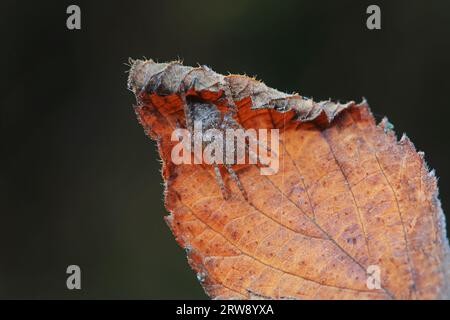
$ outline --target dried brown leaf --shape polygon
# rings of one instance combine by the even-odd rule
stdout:
[[[223,76],[205,67],[191,68],[178,62],[164,63],[135,60],[130,71],[129,87],[136,95],[138,103],[135,109],[139,120],[150,137],[157,141],[163,164],[163,177],[166,185],[165,204],[170,214],[166,220],[180,245],[187,250],[189,261],[206,291],[212,298],[273,299],[432,299],[449,297],[449,249],[445,231],[445,224],[438,197],[436,178],[408,138],[404,135],[399,142],[386,119],[377,126],[366,102],[341,104],[330,101],[316,102],[298,95],[289,95],[268,87],[255,79],[236,75]],[[280,170],[276,175],[260,175],[257,165],[234,166],[248,196],[245,200],[234,182],[229,177],[224,181],[232,196],[225,200],[215,179],[212,165],[174,165],[171,160],[171,131],[184,122],[183,96],[197,96],[216,105],[224,112],[229,108],[226,98],[231,98],[239,109],[235,118],[243,128],[280,128]],[[370,290],[367,286],[367,268],[372,265],[379,266],[381,273],[381,288]]]

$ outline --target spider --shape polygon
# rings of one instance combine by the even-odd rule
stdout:
[[[228,129],[239,129],[243,128],[233,119],[234,110],[223,115],[214,103],[203,101],[200,98],[193,96],[182,97],[184,105],[184,113],[186,121],[186,127],[193,136],[194,130],[194,123],[202,122],[202,131],[204,132],[210,129],[217,129],[224,133]],[[236,184],[245,200],[249,200],[246,192],[237,174],[230,164],[223,164],[231,178]],[[218,163],[214,162],[214,173],[221,192],[224,199],[227,200],[229,197]],[[202,141],[203,149],[207,146],[209,142]]]
[[[186,127],[193,136],[194,129],[194,123],[202,122],[202,133],[210,129],[216,129],[220,131],[224,134],[227,129],[243,129],[232,116],[236,113],[236,107],[233,102],[231,106],[231,110],[224,114],[219,110],[215,104],[200,99],[200,98],[193,96],[182,97],[184,105],[184,113],[186,121]],[[223,164],[231,178],[236,184],[245,200],[249,200],[247,194],[237,174],[230,164],[225,163]],[[226,188],[218,163],[214,162],[213,164],[216,180],[220,188],[222,195],[225,200],[229,199],[229,194]],[[202,141],[203,149],[210,143]],[[225,143],[223,146],[225,152]]]
[[[229,109],[224,115],[215,104],[203,100],[199,97],[187,94],[190,89],[195,88],[199,79],[195,78],[190,85],[186,85],[182,80],[178,92],[182,101],[186,122],[186,126],[192,137],[194,133],[194,124],[198,122],[202,122],[202,132],[212,129],[216,129],[225,134],[227,129],[244,129],[233,117],[237,112],[237,107],[235,104],[229,87],[223,88],[223,95],[219,100],[226,101]],[[146,81],[147,85],[142,88],[142,90],[148,90],[163,95],[166,93],[162,84],[163,72],[156,77],[154,81]],[[245,200],[249,201],[247,194],[237,174],[230,164],[225,163],[223,164],[231,178],[236,184]],[[220,188],[223,197],[226,201],[229,197],[218,163],[214,162],[213,164],[216,180]],[[245,150],[255,159],[261,160],[262,159],[245,144]],[[261,144],[258,140],[248,137],[249,141],[255,142],[259,146],[263,147],[270,151],[270,148]],[[207,146],[208,142],[202,141],[203,149]],[[259,162],[264,166],[266,166],[263,160]],[[225,142],[222,147],[226,148]],[[204,66],[206,70],[210,69]]]

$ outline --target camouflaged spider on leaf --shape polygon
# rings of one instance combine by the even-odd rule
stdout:
[[[450,297],[450,251],[445,231],[445,221],[438,197],[436,176],[427,167],[422,155],[405,136],[398,141],[392,126],[384,119],[378,126],[366,102],[341,104],[330,101],[315,102],[299,95],[282,93],[252,78],[236,75],[223,76],[206,67],[191,68],[178,62],[163,63],[137,60],[132,62],[128,84],[137,97],[136,113],[147,134],[157,142],[163,166],[162,173],[165,183],[165,205],[170,214],[165,219],[180,245],[186,249],[189,264],[196,271],[207,294],[216,299],[403,299],[445,299]],[[227,170],[226,166],[175,164],[171,157],[174,143],[171,139],[173,131],[183,126],[192,133],[196,120],[203,124],[202,133],[211,129],[222,132],[234,127],[248,130],[279,129],[279,144],[280,170],[270,175],[261,175],[260,164],[234,165],[223,176],[219,169]],[[380,269],[380,285],[373,289],[367,286],[368,271],[373,265]],[[213,141],[202,141],[202,146],[210,147]]]
[[[227,130],[242,129],[240,125],[233,119],[232,115],[235,111],[227,113],[223,116],[214,104],[205,102],[195,97],[183,97],[184,107],[184,113],[187,127],[191,136],[196,137],[195,132],[195,127],[198,126],[202,134],[199,136],[203,137],[203,132],[207,132],[209,130],[219,130],[221,135],[214,138],[213,139],[222,141],[221,145],[225,152],[223,154],[226,152],[226,145],[223,141],[222,134],[224,135]],[[247,194],[240,181],[237,174],[232,168],[232,164],[222,160],[222,161],[213,161],[214,170],[217,182],[219,185],[224,199],[228,199],[229,196],[227,191],[220,171],[219,164],[224,164],[227,171],[240,190],[243,197],[248,200]],[[203,138],[200,142],[204,148],[208,148],[208,143],[212,143],[210,138],[207,143]],[[192,150],[195,149],[195,142],[191,140],[193,145],[188,149]],[[233,154],[237,154],[237,150],[233,150]],[[235,108],[234,103],[232,108]]]
[[[174,77],[174,70],[183,68],[178,62],[174,62],[165,68],[148,71],[144,75],[136,75],[136,79],[130,77],[129,88],[136,92],[139,91],[138,96],[154,93],[161,96],[167,96],[174,93],[179,95],[183,105],[185,126],[189,131],[191,137],[195,137],[196,123],[202,133],[214,130],[220,131],[220,137],[215,136],[215,142],[220,139],[223,150],[222,155],[229,154],[231,149],[232,157],[228,156],[224,157],[216,155],[216,159],[213,163],[216,178],[224,199],[228,199],[229,195],[223,179],[219,166],[223,166],[236,184],[244,198],[248,199],[247,194],[241,183],[237,174],[233,168],[233,164],[239,163],[242,152],[239,148],[244,148],[248,154],[249,162],[255,164],[257,160],[263,166],[267,166],[267,157],[263,158],[257,154],[265,150],[265,154],[271,153],[272,159],[276,154],[266,143],[266,137],[260,142],[255,134],[248,134],[242,133],[243,127],[233,118],[238,111],[229,88],[225,86],[220,92],[216,104],[203,99],[195,92],[196,88],[202,88],[205,82],[203,72],[189,78],[189,73],[194,73],[195,69],[185,74],[183,79],[176,85],[172,85],[173,81],[168,81],[168,77]],[[227,112],[221,112],[216,105],[222,103],[227,106]],[[212,143],[211,138],[206,141],[201,139],[200,143],[206,148]],[[202,65],[201,70],[205,73],[214,73],[208,68]],[[132,74],[138,67],[139,61],[132,64]],[[195,150],[193,138],[191,145],[187,150]],[[234,134],[228,133],[235,130],[239,131]],[[144,80],[140,84],[139,76]],[[177,120],[177,128],[181,126]],[[244,135],[244,140],[238,138]],[[201,133],[200,137],[205,136]]]
[[[146,94],[155,94],[159,96],[168,96],[175,94],[179,96],[183,106],[185,127],[194,135],[194,124],[198,122],[202,123],[202,130],[218,129],[224,133],[228,130],[239,130],[244,129],[234,118],[238,110],[234,100],[239,100],[246,95],[246,91],[252,90],[253,108],[272,108],[280,112],[286,112],[293,109],[298,111],[298,117],[304,119],[318,117],[324,113],[330,119],[345,106],[329,102],[315,104],[309,99],[304,99],[297,95],[286,95],[272,89],[253,79],[242,88],[237,80],[250,79],[239,76],[233,76],[225,77],[216,73],[206,66],[195,68],[183,66],[179,61],[168,63],[159,64],[152,61],[130,60],[131,67],[128,88],[137,94],[138,100]],[[252,164],[256,158],[261,166],[268,166],[267,157],[260,157],[262,150],[273,158],[278,156],[267,144],[267,139],[266,135],[261,142],[255,135],[247,134],[243,145]],[[224,198],[227,199],[229,193],[225,186],[219,166],[223,164],[223,166],[238,187],[243,197],[247,200],[247,194],[232,166],[237,162],[230,161],[227,156],[227,161],[213,162],[216,179]],[[208,101],[208,98],[202,100],[202,92],[216,92],[215,101]],[[241,147],[238,140],[236,144],[232,143],[235,155],[240,154],[237,149]],[[221,104],[227,108],[222,113],[217,106]],[[323,109],[321,104],[325,105],[328,107]],[[201,142],[206,148],[207,143]],[[227,148],[224,142],[222,147]],[[268,94],[274,96],[269,98]],[[181,125],[177,122],[177,127]]]

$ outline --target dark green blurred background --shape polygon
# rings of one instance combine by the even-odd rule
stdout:
[[[378,120],[385,115],[394,123],[397,133],[407,132],[418,149],[426,152],[426,161],[437,171],[444,211],[449,211],[450,196],[449,139],[450,4],[449,0],[417,1],[274,1],[252,0],[230,1],[1,1],[2,56],[0,110],[1,137],[0,206],[0,298],[207,298],[165,223],[160,168],[155,146],[144,134],[132,110],[133,96],[126,88],[127,68],[124,64],[129,57],[149,57],[163,61],[182,58],[187,65],[206,64],[218,72],[245,73],[256,76],[275,88],[321,99],[360,100],[363,95],[367,98]],[[66,266],[76,264],[82,268],[82,291],[70,291],[65,288]],[[382,11],[382,31],[369,31],[366,27],[366,9],[369,4],[379,4]],[[69,31],[66,27],[66,9],[69,4],[78,4],[82,11],[82,31]]]

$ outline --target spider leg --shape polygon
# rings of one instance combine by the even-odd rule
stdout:
[[[244,198],[244,199],[248,201],[248,197],[246,192],[239,178],[236,173],[232,168],[231,165],[227,164],[228,165],[225,165],[228,172],[235,183],[236,183]]]
[[[186,128],[192,132],[194,128],[193,121],[191,113],[191,111],[187,102],[186,97],[184,94],[181,94],[180,97],[182,101],[183,107],[186,123]]]
[[[225,130],[228,128],[236,129],[240,129],[244,130],[244,128],[232,118],[232,114],[231,112],[227,112],[224,116],[222,125],[221,126],[222,129]],[[263,166],[267,167],[270,165],[265,164],[261,159],[259,155],[249,148],[249,143],[245,143],[245,151],[248,152],[249,156],[252,156],[252,158],[257,160]],[[249,142],[253,142],[261,148],[265,149],[270,152],[275,154],[276,157],[276,153],[272,151],[270,147],[264,144],[257,139],[255,139],[250,136],[249,137]]]
[[[156,76],[156,82],[154,86],[154,90],[157,94],[158,93],[158,89],[159,89],[162,83],[162,80],[163,72],[162,72],[157,75]]]
[[[189,87],[188,89],[183,81],[180,85],[180,89],[179,90],[181,94],[180,95],[183,105],[184,113],[186,121],[186,127],[193,132],[194,128],[194,121],[191,114],[191,110],[188,103],[187,104],[186,94],[189,90],[189,88],[194,88],[195,88],[196,85],[198,81],[198,77],[194,77],[193,81]]]
[[[228,102],[229,107],[231,107],[231,109],[230,111],[233,115],[237,113],[237,107],[232,96],[232,94],[229,86],[227,84],[224,88],[224,93],[225,97]]]
[[[161,85],[162,81],[162,77],[164,74],[162,71],[155,75],[152,75],[146,74],[144,78],[144,84],[141,89],[140,92],[141,95],[147,89],[149,85],[149,81],[151,80],[151,77],[155,77],[156,78],[156,82],[153,89],[151,90],[157,92],[158,89]]]
[[[217,163],[214,163],[214,169],[217,183],[218,183],[222,193],[223,198],[226,200],[227,200],[229,196],[227,190],[226,190],[224,182],[218,166]]]

